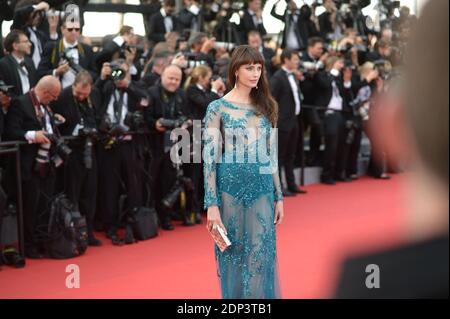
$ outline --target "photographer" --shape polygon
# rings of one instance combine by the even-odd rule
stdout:
[[[239,27],[241,34],[241,43],[246,43],[247,38],[250,31],[258,31],[261,36],[266,36],[267,32],[263,24],[262,13],[262,0],[249,0],[247,8],[244,10],[244,14],[241,19]]]
[[[10,140],[28,141],[29,144],[21,147],[21,166],[23,197],[23,206],[25,249],[25,253],[28,258],[43,258],[42,251],[35,233],[38,225],[48,223],[48,217],[43,216],[53,192],[55,177],[55,163],[52,156],[56,150],[57,145],[50,136],[57,133],[54,116],[48,107],[49,103],[57,99],[61,90],[60,82],[55,77],[47,76],[41,78],[35,87],[26,94],[12,100],[12,104],[9,110],[5,130],[5,137]]]
[[[390,63],[391,52],[392,52],[390,43],[386,41],[382,40],[380,40],[376,43],[375,48],[375,50],[368,53],[366,58],[368,62],[373,62],[382,60],[389,61]]]
[[[80,21],[70,21],[68,18],[63,20],[61,27],[62,39],[56,42],[50,42],[45,45],[40,63],[38,69],[38,73],[40,77],[51,74],[60,79],[63,89],[73,84],[77,73],[83,70],[89,71],[94,79],[96,78],[94,55],[90,46],[79,42],[80,32]]]
[[[203,18],[203,13],[199,5],[196,1],[192,0],[183,0],[184,4],[184,8],[179,12],[178,16],[178,20],[182,29],[189,29],[194,32],[200,32],[199,16]]]
[[[16,5],[13,22],[11,29],[19,29],[25,32],[32,44],[30,57],[31,57],[36,68],[38,68],[43,50],[44,45],[50,40],[50,37],[42,31],[37,28],[42,22],[46,14],[50,7],[47,2],[40,2],[36,5],[34,0],[21,0]],[[52,38],[57,38],[56,30],[51,30]],[[54,29],[57,26],[53,25]]]
[[[131,210],[141,205],[143,190],[139,188],[136,167],[140,167],[139,160],[136,155],[136,145],[135,137],[126,133],[131,130],[126,121],[127,115],[136,111],[143,104],[142,100],[148,96],[131,78],[128,63],[122,59],[118,59],[112,62],[104,64],[99,78],[96,83],[96,87],[100,90],[102,97],[102,103],[98,115],[100,120],[99,131],[104,137],[103,142],[99,147],[99,160],[102,164],[99,170],[99,205],[107,236],[116,245],[122,244],[117,235],[117,231],[120,225],[120,217],[123,212],[119,212],[119,197],[121,190],[125,192],[127,197],[125,210]]]
[[[132,53],[133,49],[131,46],[133,45],[135,36],[134,30],[131,26],[123,25],[120,30],[118,34],[110,40],[105,43],[101,51],[97,53],[97,57],[95,59],[97,70],[101,70],[105,62],[109,62],[116,59],[120,58],[125,59],[127,54]]]
[[[271,11],[271,15],[284,23],[284,27],[281,48],[290,48],[298,51],[302,51],[306,49],[308,42],[308,38],[319,35],[314,22],[310,19],[313,14],[311,8],[307,5],[303,5],[299,10],[294,0],[289,1],[284,14],[280,15],[276,13],[276,6],[282,0],[278,0],[274,5]]]
[[[322,70],[329,55],[326,51],[324,54],[324,41],[319,37],[313,37],[308,40],[308,50],[301,55],[300,70],[303,72],[304,78],[301,82],[301,87],[304,99],[303,103],[308,106],[315,106],[316,90],[315,78],[317,73]],[[322,142],[323,133],[322,122],[317,109],[313,107],[305,107],[303,111],[304,128],[305,132],[310,126],[310,136],[309,145],[310,147],[309,156],[307,160],[307,165],[312,166],[317,166],[319,162],[320,147]]]
[[[188,42],[189,46],[189,50],[182,53],[188,62],[186,67],[191,68],[201,64],[207,64],[212,68],[214,65],[214,56],[211,51],[215,48],[215,38],[210,38],[204,33],[199,32],[197,33],[193,33],[191,34]]]
[[[96,210],[97,188],[97,162],[94,145],[93,144],[96,140],[98,136],[96,118],[96,113],[100,107],[101,99],[99,93],[93,86],[93,81],[91,75],[86,71],[81,71],[76,76],[72,85],[62,90],[61,94],[57,101],[52,105],[53,110],[64,117],[67,120],[59,126],[60,132],[63,136],[78,136],[78,140],[72,140],[68,144],[72,151],[65,164],[64,169],[63,180],[64,190],[70,200],[74,203],[76,208],[82,215],[86,217],[88,232],[88,244],[92,246],[100,246],[102,242],[95,238],[93,230],[94,220]]]
[[[352,101],[349,103],[353,113],[352,120],[354,122],[353,133],[352,132],[353,138],[349,140],[350,144],[345,146],[349,148],[344,152],[348,154],[348,160],[345,160],[346,164],[346,173],[352,180],[357,179],[358,168],[357,163],[362,137],[362,133],[365,128],[367,121],[369,120],[370,108],[375,89],[377,85],[376,83],[379,79],[379,73],[374,64],[370,62],[367,62],[359,67],[358,74],[354,75],[352,81]]]
[[[12,30],[6,37],[4,42],[6,51],[10,54],[0,59],[0,76],[6,85],[14,86],[7,92],[2,92],[12,98],[27,93],[31,87],[35,85],[38,79],[37,73],[32,60],[28,56],[30,53],[31,47],[31,43],[25,33],[20,30]],[[2,105],[7,108],[9,105]]]
[[[185,118],[186,102],[185,96],[183,92],[180,88],[182,76],[182,71],[177,65],[170,65],[163,71],[160,83],[154,86],[149,89],[149,103],[151,107],[147,108],[145,112],[146,121],[152,134],[150,138],[150,145],[153,157],[151,165],[152,188],[151,192],[153,201],[157,209],[162,229],[173,231],[174,227],[171,221],[171,208],[166,207],[163,203],[163,200],[169,193],[176,180],[176,172],[170,159],[169,152],[172,146],[170,139],[170,134],[176,123],[168,120],[176,120],[181,125]],[[184,216],[186,225],[190,224],[186,216]]]
[[[179,31],[180,27],[180,23],[175,15],[175,10],[176,4],[174,0],[164,0],[163,6],[160,11],[152,15],[150,18],[148,26],[149,28],[147,35],[150,41],[152,41],[154,45],[160,42],[165,41],[165,37],[167,33],[174,31]]]
[[[318,72],[315,78],[317,90],[315,101],[315,105],[322,106],[327,108],[323,116],[325,143],[325,152],[321,180],[323,184],[336,185],[336,179],[343,182],[348,179],[344,176],[339,176],[344,165],[342,156],[346,133],[345,128],[345,118],[342,113],[348,110],[347,104],[351,87],[351,72],[347,72],[342,77],[342,72],[344,68],[344,59],[334,56],[327,59],[326,66],[326,70]]]

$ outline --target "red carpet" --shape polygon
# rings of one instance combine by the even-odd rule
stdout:
[[[90,248],[84,256],[68,260],[28,260],[25,269],[15,269],[4,266],[0,272],[0,298],[220,298],[219,282],[216,276],[212,242],[204,226],[184,227],[177,225],[173,232],[162,231],[157,238],[121,247],[112,246],[103,236],[104,246],[97,248]],[[402,219],[404,215],[402,183],[406,176],[399,175],[388,181],[364,178],[351,183],[342,183],[337,186],[315,185],[307,186],[308,194],[285,199],[285,219],[278,229],[278,250],[281,287],[284,298],[327,298],[331,296],[339,273],[339,266],[343,259],[350,254],[388,247],[403,242]],[[80,289],[66,289],[66,267],[70,264],[77,264],[80,268]]]

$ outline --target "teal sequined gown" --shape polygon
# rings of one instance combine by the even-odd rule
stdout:
[[[219,208],[222,221],[227,230],[232,245],[222,253],[215,245],[215,253],[223,298],[281,298],[277,268],[275,217],[275,201],[282,200],[282,194],[278,172],[277,159],[277,152],[270,148],[270,144],[276,146],[276,136],[267,118],[258,114],[252,105],[231,103],[222,98],[211,103],[208,107],[205,118],[204,147],[205,209],[216,204]]]

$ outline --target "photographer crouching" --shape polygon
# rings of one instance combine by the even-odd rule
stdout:
[[[140,89],[136,83],[131,80],[129,64],[123,59],[119,59],[104,63],[102,68],[100,77],[96,83],[96,87],[101,91],[102,101],[98,114],[100,121],[98,129],[102,137],[98,149],[99,160],[102,164],[99,170],[99,203],[104,230],[115,246],[122,243],[117,234],[123,211],[119,211],[119,198],[122,192],[126,194],[126,206],[124,210],[129,211],[141,205],[142,197],[142,189],[139,188],[137,167],[139,161],[136,155],[136,137],[130,134],[130,128],[126,120],[127,114],[136,112],[143,104],[147,97],[145,90]]]
[[[173,144],[170,138],[172,129],[185,126],[188,122],[186,115],[186,101],[184,93],[180,88],[182,76],[182,71],[177,65],[171,65],[165,68],[161,76],[161,81],[158,85],[154,86],[149,89],[149,103],[151,107],[146,109],[145,114],[146,120],[152,135],[150,138],[150,145],[153,157],[151,166],[152,188],[151,186],[152,201],[158,211],[161,227],[166,230],[174,230],[170,215],[177,199],[182,190],[192,191],[192,181],[188,178],[184,176],[181,167],[177,166],[175,169],[170,157],[170,150]],[[183,217],[184,225],[193,225],[186,214]],[[193,200],[191,195],[189,200]]]
[[[100,246],[102,242],[94,237],[93,226],[96,209],[97,181],[97,161],[94,147],[94,143],[97,139],[98,135],[96,119],[96,114],[101,104],[101,98],[98,91],[93,86],[93,81],[91,76],[88,71],[81,71],[76,76],[72,85],[63,89],[59,98],[52,106],[55,112],[62,115],[66,120],[59,128],[62,135],[67,136],[77,136],[79,138],[69,141],[68,146],[73,150],[68,158],[64,167],[63,182],[65,192],[70,200],[74,203],[76,208],[82,215],[86,217],[88,232],[88,244],[92,246]]]

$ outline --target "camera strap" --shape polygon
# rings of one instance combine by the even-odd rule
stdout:
[[[41,105],[37,98],[35,94],[34,89],[32,89],[29,91],[29,95],[34,108],[37,119],[41,125],[42,130],[46,130],[46,124],[45,115],[46,107],[44,106],[41,108]],[[42,110],[42,109],[43,107],[44,111],[43,113]]]

